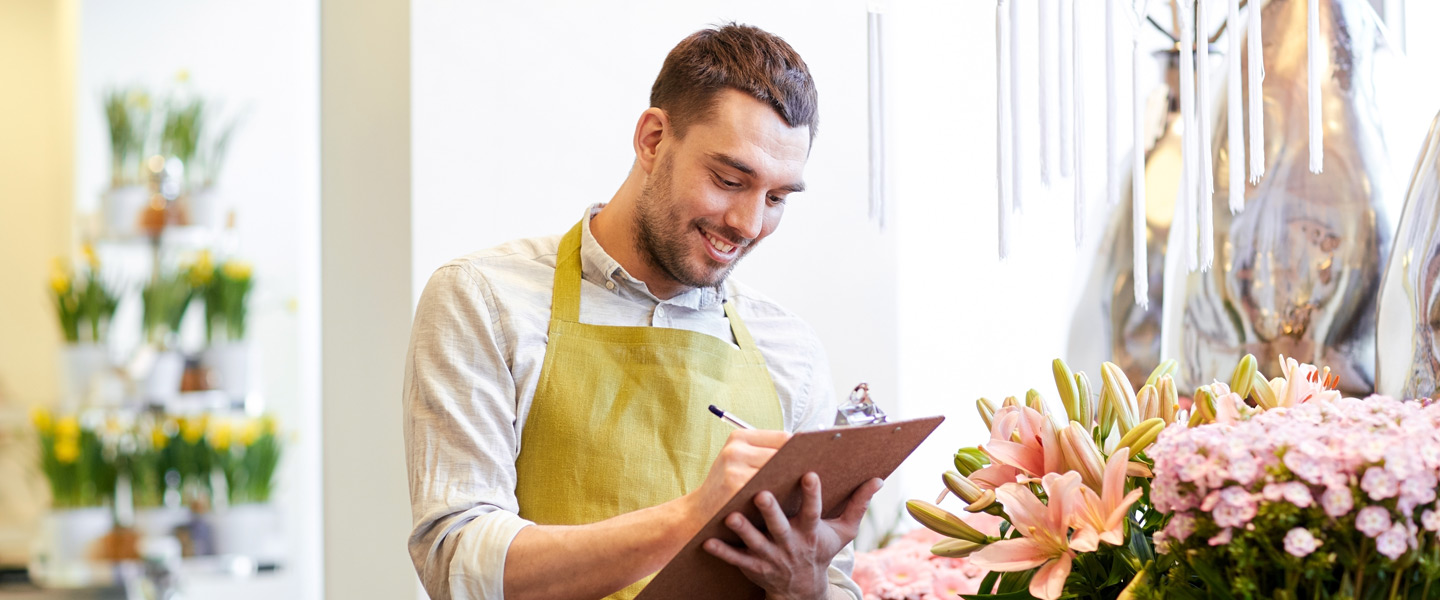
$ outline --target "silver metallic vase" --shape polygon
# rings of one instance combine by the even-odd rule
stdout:
[[[1392,228],[1384,213],[1386,156],[1373,84],[1373,63],[1383,35],[1379,19],[1366,0],[1320,0],[1320,42],[1328,49],[1327,74],[1322,85],[1325,170],[1317,175],[1308,171],[1307,44],[1307,0],[1272,0],[1263,8],[1265,76],[1263,85],[1266,172],[1258,186],[1248,186],[1244,211],[1232,216],[1228,208],[1228,171],[1248,164],[1243,157],[1228,157],[1226,112],[1216,117],[1214,143],[1214,266],[1210,272],[1188,274],[1183,302],[1167,301],[1165,324],[1178,325],[1164,353],[1179,360],[1182,391],[1229,375],[1244,353],[1255,354],[1262,372],[1273,377],[1279,373],[1279,354],[1329,367],[1340,376],[1340,390],[1351,395],[1369,394],[1374,388],[1376,294]]]
[[[1436,115],[1416,164],[1379,297],[1377,340],[1376,392],[1398,398],[1434,397],[1440,370],[1440,317],[1440,115]]]

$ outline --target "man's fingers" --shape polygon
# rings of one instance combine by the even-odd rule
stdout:
[[[838,520],[856,528],[865,514],[869,502],[872,498],[883,486],[883,480],[876,478],[868,481],[857,489],[848,500],[847,505]]]
[[[801,507],[798,517],[802,527],[813,528],[820,520],[822,508],[821,484],[820,479],[815,473],[809,472],[802,476],[801,481],[803,496]]]
[[[772,494],[768,492],[762,492],[755,497],[755,503],[765,521],[771,536],[777,543],[782,538],[790,533],[791,526],[789,520]]]
[[[703,546],[706,551],[725,562],[750,573],[759,573],[763,570],[765,563],[759,559],[749,555],[742,551],[726,544],[718,539],[713,538],[706,541]]]
[[[726,520],[726,525],[738,534],[749,550],[751,555],[758,556],[770,556],[773,552],[773,543],[748,520],[739,513],[732,513]]]

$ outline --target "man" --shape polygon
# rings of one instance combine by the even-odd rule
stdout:
[[[515,241],[452,261],[434,273],[417,307],[405,377],[405,431],[415,527],[408,545],[418,572],[432,598],[632,598],[787,440],[791,432],[831,421],[835,407],[825,356],[814,333],[795,316],[726,277],[737,262],[777,228],[789,195],[804,190],[802,175],[816,128],[816,92],[805,63],[785,41],[754,27],[730,25],[694,33],[670,52],[652,89],[651,106],[641,114],[632,140],[637,159],[610,203],[590,207],[566,236]],[[820,520],[818,476],[802,478],[806,498],[799,515],[788,519],[768,492],[755,499],[766,519],[767,535],[736,514],[726,520],[746,544],[739,548],[709,539],[705,550],[734,565],[776,599],[859,598],[849,574],[852,539],[879,479],[858,488],[837,520]],[[715,403],[759,428],[735,431],[706,410]]]

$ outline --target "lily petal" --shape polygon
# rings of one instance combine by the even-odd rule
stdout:
[[[1042,565],[1054,557],[1029,538],[1021,537],[992,543],[969,557],[972,564],[992,571],[1011,572],[1027,570]]]
[[[1030,594],[1039,600],[1057,600],[1063,592],[1065,581],[1072,568],[1073,555],[1067,552],[1056,559],[1044,565],[1035,573],[1030,582],[1029,589]]]

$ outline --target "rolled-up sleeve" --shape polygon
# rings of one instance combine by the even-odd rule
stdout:
[[[503,571],[507,549],[519,530],[530,523],[518,517],[515,461],[518,450],[516,386],[506,360],[505,338],[494,318],[495,309],[488,285],[478,273],[464,265],[450,264],[434,272],[417,305],[407,359],[403,396],[405,443],[414,527],[407,546],[424,587],[432,599],[503,598]]]

